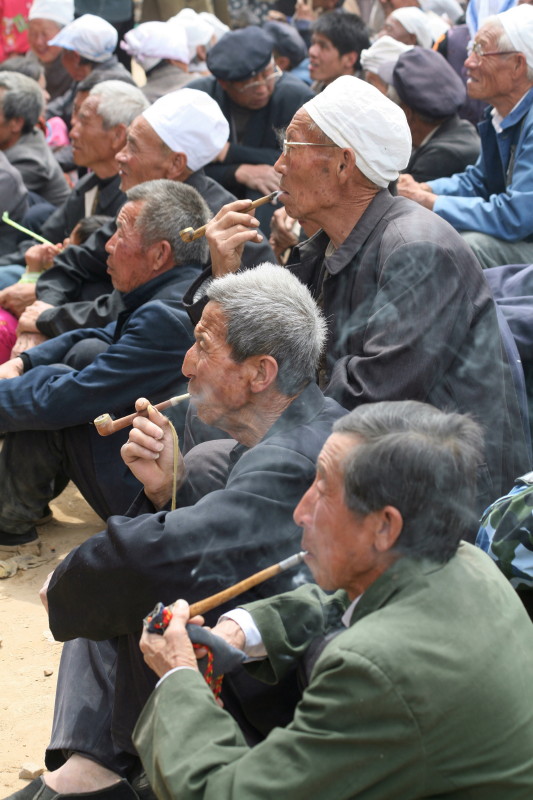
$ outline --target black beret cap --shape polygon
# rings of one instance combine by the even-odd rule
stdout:
[[[466,98],[466,89],[460,77],[441,54],[433,50],[416,46],[411,50],[402,54],[398,59],[393,71],[392,82],[402,102],[419,114],[432,118],[442,118],[455,114]]]
[[[282,56],[289,58],[292,69],[300,64],[307,54],[307,48],[302,38],[296,29],[287,23],[273,21],[269,21],[263,25],[263,29],[271,39],[275,50]]]
[[[262,29],[256,26],[248,26],[248,27],[227,32],[208,53],[206,62],[209,69],[216,78],[227,81],[240,81],[254,76],[263,70],[269,63],[272,57],[272,40]]]

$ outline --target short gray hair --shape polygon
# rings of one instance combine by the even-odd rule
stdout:
[[[366,515],[390,505],[398,509],[403,517],[403,528],[394,549],[413,558],[425,558],[444,563],[454,555],[461,539],[476,530],[477,522],[474,506],[477,467],[483,462],[483,434],[479,425],[466,415],[442,411],[419,401],[387,401],[360,406],[334,423],[333,432],[352,435],[361,440],[344,462],[345,504],[356,516]]]
[[[99,83],[90,90],[89,96],[99,98],[98,109],[97,113],[102,117],[104,129],[109,129],[122,123],[127,126],[148,107],[149,103],[141,89],[137,87],[119,80],[108,80]]]
[[[28,133],[33,129],[44,110],[44,103],[42,91],[37,82],[31,78],[20,73],[1,70],[0,75],[0,87],[6,90],[1,102],[2,111],[6,120],[20,117],[25,121],[21,132]]]
[[[227,324],[227,343],[231,346],[233,359],[240,363],[250,356],[265,354],[274,357],[278,365],[277,387],[287,396],[295,396],[310,382],[315,380],[320,356],[324,346],[326,335],[326,324],[321,312],[306,286],[283,267],[269,263],[263,263],[255,268],[216,279],[207,290],[208,299],[220,305]]]
[[[521,52],[525,56],[524,51],[516,51],[516,48],[511,41],[497,15],[493,15],[485,19],[484,24],[489,24],[498,36],[496,48],[500,52],[512,51]],[[528,81],[533,83],[533,69],[528,64],[526,76]]]
[[[143,243],[147,248],[158,241],[167,240],[171,246],[174,259],[178,265],[186,263],[205,264],[208,258],[208,247],[204,236],[190,243],[183,242],[178,232],[187,227],[197,228],[207,223],[210,217],[210,211],[204,200],[194,188],[185,184],[165,179],[146,181],[130,189],[126,194],[128,201],[135,202],[140,201],[144,204],[137,218],[136,227],[141,233]]]

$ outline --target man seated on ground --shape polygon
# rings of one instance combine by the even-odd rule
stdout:
[[[29,10],[28,19],[28,37],[30,48],[27,57],[37,61],[44,67],[47,87],[51,100],[67,92],[73,80],[61,63],[62,49],[48,44],[51,39],[66,25],[73,21],[74,15],[74,0],[34,0]]]
[[[407,175],[401,177],[398,187],[399,193],[416,201],[451,223],[469,244],[483,267],[514,263],[533,263],[533,217],[530,212],[533,201],[533,170],[530,162],[533,149],[533,7],[522,5],[487,19],[477,33],[465,64],[468,72],[467,90],[469,97],[486,101],[493,108],[486,110],[486,118],[479,126],[482,152],[476,164],[455,175],[425,184],[419,184]]]
[[[272,166],[280,153],[276,131],[286,126],[297,109],[313,95],[310,88],[301,81],[282,71],[274,65],[272,39],[256,25],[227,33],[208,53],[207,64],[213,76],[195,80],[189,86],[206,92],[217,101],[230,126],[229,141],[214,163],[207,168],[206,172],[239,198],[255,199],[278,189],[279,179]],[[269,204],[257,209],[257,218],[267,227],[274,207]]]
[[[480,140],[475,128],[470,122],[459,118],[458,110],[466,98],[466,91],[461,80],[445,58],[435,51],[417,47],[399,56],[393,69],[391,82],[400,100],[400,107],[404,110],[412,136],[413,152],[405,171],[417,180],[424,181],[449,176],[475,162],[480,152]]]
[[[42,91],[37,82],[19,73],[0,71],[0,148],[14,167],[18,169],[28,190],[34,193],[34,202],[45,200],[53,206],[59,206],[68,197],[70,190],[59,165],[47,144],[43,133],[36,126],[44,107]]]
[[[149,101],[154,102],[160,97],[189,83],[197,74],[188,72],[189,54],[186,34],[183,28],[158,21],[150,21],[142,24],[127,32],[121,44],[121,48],[134,58],[137,63],[143,68],[146,76],[146,82],[141,89]]]
[[[484,554],[460,540],[471,525],[476,468],[482,448],[482,433],[471,419],[417,403],[403,402],[364,405],[337,422],[318,459],[316,480],[293,513],[303,530],[302,545],[307,551],[306,561],[318,584],[255,603],[221,621],[214,631],[241,648],[267,658],[249,666],[256,676],[273,683],[297,665],[307,686],[289,726],[273,730],[265,741],[250,749],[232,718],[216,704],[197,667],[196,655],[187,634],[188,603],[180,600],[164,636],[144,633],[140,643],[146,660],[163,680],[156,688],[136,727],[134,740],[156,796],[182,800],[204,797],[243,800],[278,797],[320,800],[363,798],[482,798],[486,800],[526,800],[533,784],[533,627],[513,592]]]
[[[179,594],[198,600],[296,552],[300,535],[291,515],[300,496],[312,484],[316,458],[336,419],[345,413],[335,401],[324,397],[313,381],[325,334],[324,320],[307,289],[284,269],[269,264],[211,283],[208,303],[195,330],[196,343],[184,359],[183,370],[200,418],[234,436],[228,459],[218,473],[205,474],[205,443],[185,455],[186,478],[177,493],[176,510],[167,511],[171,493],[173,466],[173,441],[166,418],[152,408],[147,419],[138,416],[122,456],[146,488],[126,517],[110,517],[106,531],[91,538],[70,554],[54,572],[44,596],[48,601],[50,625],[56,639],[66,640],[60,669],[55,721],[46,760],[49,770],[44,780],[55,792],[114,791],[105,788],[122,776],[130,778],[138,760],[130,738],[136,718],[155,683],[155,675],[144,666],[137,642],[141,618],[160,600],[168,602]],[[269,706],[263,693],[245,694],[251,681],[241,674],[233,676],[223,690],[224,703],[236,713],[250,740],[271,727],[270,712],[290,702],[285,691]],[[282,574],[247,593],[250,599],[295,586],[308,578],[306,569]],[[40,778],[23,791],[29,800],[42,788]],[[118,649],[118,666],[100,683],[100,671],[116,661]],[[138,408],[145,408],[148,401],[138,401]],[[130,788],[125,797],[136,798]]]
[[[141,182],[162,177],[187,183],[200,193],[213,214],[235,197],[203,173],[203,166],[214,158],[226,142],[229,130],[227,121],[216,103],[204,93],[186,87],[161,98],[136,119],[129,128],[125,146],[117,155],[121,189],[125,191]],[[74,329],[105,325],[114,320],[121,309],[120,297],[114,292],[107,274],[105,244],[117,229],[114,222],[105,226],[81,248],[70,248],[56,257],[53,266],[36,283],[36,296],[38,301],[24,317],[26,331],[34,329],[49,337]],[[243,263],[250,265],[274,258],[271,249],[265,242],[248,246],[243,255]],[[29,298],[14,287],[9,287],[3,295],[4,306],[11,311],[11,303],[29,302]]]
[[[344,75],[354,75],[360,72],[360,55],[363,50],[370,47],[369,33],[361,18],[357,14],[331,12],[322,15],[313,23],[311,43],[309,50],[309,69],[311,77],[314,82],[313,87],[315,92],[322,91],[325,86]]]
[[[507,488],[515,475],[529,469],[529,456],[524,439],[524,429],[500,334],[496,308],[480,267],[467,245],[448,223],[415,203],[389,194],[387,187],[407,164],[411,151],[411,139],[404,112],[371,85],[349,75],[338,79],[297,112],[287,130],[283,153],[275,166],[281,177],[279,198],[289,216],[319,232],[294,250],[287,267],[319,297],[330,329],[319,378],[321,387],[347,408],[383,399],[416,399],[439,407],[470,413],[484,426],[486,447],[478,487],[478,513]],[[222,210],[208,228],[214,276],[239,269],[239,244],[257,238],[257,224],[240,203]],[[195,301],[196,284],[186,295],[187,304]],[[320,181],[309,180],[319,174]]]
[[[48,105],[48,116],[60,116],[70,126],[73,100],[78,82],[88,77],[92,72],[99,71],[106,72],[107,77],[119,78],[135,84],[130,74],[114,53],[118,40],[118,34],[115,28],[102,17],[91,14],[84,14],[60,30],[47,44],[63,48],[62,57],[62,64],[73,79],[73,85],[62,95]]]
[[[90,169],[89,173],[80,179],[65,201],[40,227],[40,235],[54,244],[61,243],[81,218],[94,214],[116,216],[126,198],[119,186],[120,180],[115,156],[125,145],[128,126],[147,108],[148,103],[140,89],[120,81],[107,81],[98,84],[93,88],[80,110],[70,134],[73,145],[73,155],[76,165]],[[23,271],[24,253],[35,244],[35,239],[26,239],[16,249],[0,257],[0,285],[3,287],[18,280]],[[0,306],[4,300],[0,293]]]
[[[169,181],[151,181],[129,190],[128,201],[119,212],[117,230],[107,244],[108,268],[124,307],[117,321],[104,328],[72,331],[35,347],[0,366],[0,397],[0,429],[7,432],[0,455],[0,552],[16,554],[25,549],[35,550],[39,540],[34,526],[49,502],[71,478],[97,513],[103,517],[125,511],[140,488],[137,481],[120,465],[119,448],[127,433],[108,438],[101,437],[89,423],[106,410],[122,415],[130,410],[141,387],[155,403],[176,394],[180,384],[176,372],[191,341],[191,328],[181,302],[185,290],[197,275],[207,247],[202,239],[186,245],[177,232],[192,219],[196,227],[206,222],[209,210],[193,188]],[[95,338],[100,342],[102,351],[89,366],[78,370],[63,366],[71,349]]]

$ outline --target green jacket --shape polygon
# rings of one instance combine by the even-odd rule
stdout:
[[[153,694],[137,725],[134,738],[152,786],[160,800],[342,800],[355,797],[367,800],[412,800],[422,798],[465,800],[529,800],[533,795],[533,627],[511,587],[486,555],[466,543],[446,566],[402,558],[367,590],[357,605],[349,628],[331,640],[318,658],[291,725],[273,730],[266,740],[250,750],[232,718],[217,706],[200,674],[182,669],[167,677]],[[330,597],[316,587],[307,586],[291,593],[247,606],[263,636],[270,660],[252,666],[267,681],[283,675],[304,653],[315,636],[336,626],[348,600],[342,592]]]

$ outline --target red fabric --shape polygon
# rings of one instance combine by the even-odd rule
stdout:
[[[18,321],[14,316],[4,309],[0,309],[0,364],[10,359],[11,352],[16,340],[16,329]]]
[[[28,15],[32,0],[0,0],[0,63],[13,55],[26,53],[29,48],[27,28],[28,30]]]

